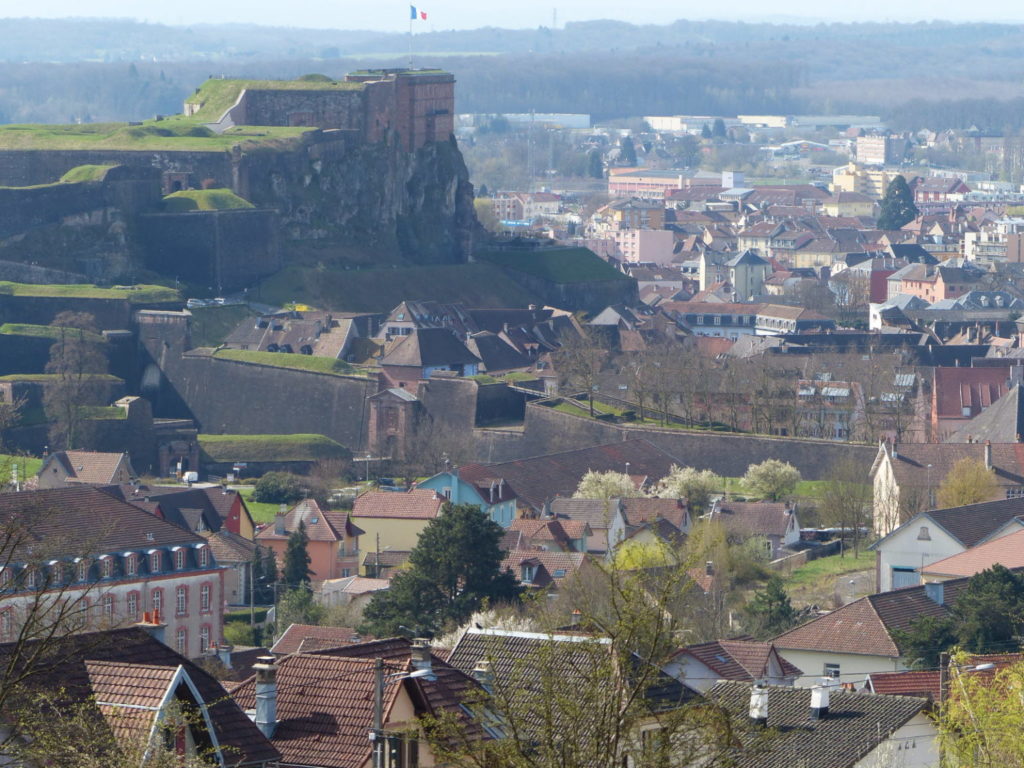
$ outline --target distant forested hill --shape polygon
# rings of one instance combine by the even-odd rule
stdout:
[[[486,29],[420,34],[414,40],[418,63],[447,67],[459,78],[457,110],[468,112],[558,111],[591,113],[597,119],[668,113],[861,112],[884,115],[896,127],[1019,129],[1024,118],[1024,72],[1024,26],[988,24],[823,24],[811,26],[680,21],[667,26],[640,26],[611,21],[572,23],[560,29],[512,30]],[[175,27],[118,20],[46,20],[0,19],[0,123],[129,120],[180,111],[182,99],[211,74],[290,78],[313,71],[338,76],[360,66],[403,66],[408,42],[404,35],[371,32],[268,28],[251,25],[206,25]]]

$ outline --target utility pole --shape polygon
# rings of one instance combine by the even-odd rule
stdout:
[[[373,768],[383,768],[383,699],[384,677],[384,663],[382,657],[376,657],[374,671],[375,672],[373,742]]]

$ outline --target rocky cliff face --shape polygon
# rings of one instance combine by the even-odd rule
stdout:
[[[5,183],[3,168],[44,168],[43,180],[52,181],[73,167],[87,163],[119,166],[106,181],[81,184],[53,184],[40,188],[0,189],[0,259],[87,275],[90,280],[118,280],[153,261],[138,238],[138,214],[159,210],[161,172],[185,175],[196,188],[202,183],[231,188],[258,207],[277,210],[280,231],[276,236],[284,262],[322,263],[329,266],[359,263],[451,264],[466,261],[479,228],[473,208],[473,190],[463,158],[454,140],[428,144],[413,152],[405,151],[394,134],[378,142],[366,142],[357,131],[316,131],[272,145],[237,145],[232,151],[66,151],[0,152],[0,183]],[[264,273],[280,266],[276,260],[257,271]],[[16,173],[17,181],[40,182]]]
[[[473,207],[473,190],[463,158],[454,140],[429,144],[411,153],[404,151],[394,136],[378,143],[364,143],[348,132],[326,132],[309,137],[290,152],[260,148],[235,159],[235,190],[258,206],[276,207],[280,214],[284,248],[292,253],[315,252],[327,260],[378,260],[384,257],[419,264],[459,263],[468,259],[471,241],[478,227]]]

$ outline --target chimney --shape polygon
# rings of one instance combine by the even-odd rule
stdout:
[[[820,684],[812,687],[811,693],[810,716],[810,720],[818,720],[825,719],[828,715],[830,700],[830,685],[832,681],[829,679],[823,679]]]
[[[768,689],[763,683],[759,681],[752,686],[749,708],[749,718],[754,725],[763,726],[767,726],[768,714]]]
[[[482,659],[477,662],[472,671],[472,676],[481,687],[488,693],[493,693],[494,677],[491,662],[487,660]]]
[[[928,598],[938,605],[944,605],[944,586],[942,582],[928,582],[924,584],[925,589],[925,593]]]
[[[714,576],[714,565],[713,561],[706,561],[705,567],[705,571],[706,575],[710,576]]]
[[[897,444],[894,438],[892,445],[892,449],[891,453],[892,459],[898,459]]]
[[[274,531],[275,535],[282,536],[286,535],[285,521],[286,513],[286,505],[281,504],[275,516]]]
[[[580,624],[582,615],[582,611],[578,608],[574,608],[571,614],[571,619],[570,623],[574,628]]]
[[[231,661],[233,646],[229,643],[225,642],[214,646],[214,649],[220,662],[228,669],[232,669],[232,659]]]
[[[985,466],[986,470],[992,470],[992,448],[990,440],[986,440],[984,450],[984,458]]]
[[[256,702],[255,723],[266,738],[272,739],[277,723],[276,701],[277,693],[276,675],[278,667],[273,656],[260,656],[254,666],[256,674],[255,695]]]
[[[144,630],[155,640],[163,644],[166,644],[165,634],[166,624],[161,622],[160,610],[155,610],[151,612],[144,612],[142,621],[134,625]]]
[[[431,651],[428,638],[417,638],[413,640],[411,648],[411,660],[414,670],[426,670],[430,673],[429,677],[433,680]]]

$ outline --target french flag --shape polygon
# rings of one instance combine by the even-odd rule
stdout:
[[[419,19],[423,20],[427,20],[427,12],[420,10],[418,11],[415,6],[410,5],[410,19],[415,20]]]

